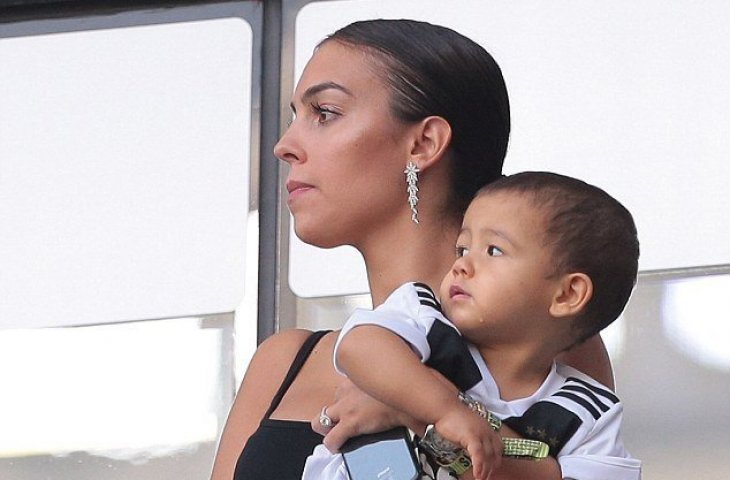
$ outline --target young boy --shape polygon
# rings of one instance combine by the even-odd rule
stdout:
[[[502,445],[498,432],[500,421],[522,436],[546,442],[560,466],[564,479],[640,479],[641,463],[628,455],[620,438],[622,405],[612,391],[579,371],[554,362],[558,354],[596,334],[621,314],[636,282],[639,248],[634,222],[628,210],[602,190],[572,178],[545,172],[527,172],[503,178],[483,188],[468,207],[456,245],[456,261],[440,286],[441,306],[425,284],[405,283],[374,311],[357,310],[341,331],[335,351],[335,366],[366,393],[432,426],[425,437],[432,440],[434,432],[469,451],[475,479],[485,478],[499,461]],[[340,457],[319,446],[308,461],[303,478],[348,478]],[[428,367],[437,370],[455,385],[456,389],[436,377]],[[490,419],[488,423],[474,413],[474,409]]]

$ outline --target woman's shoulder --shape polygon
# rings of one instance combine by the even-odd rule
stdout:
[[[284,347],[285,348],[295,346],[301,346],[307,338],[309,338],[314,332],[307,329],[293,328],[280,331],[270,336],[263,341],[259,347],[259,349],[269,349],[273,347],[278,348]]]
[[[249,363],[238,397],[242,397],[251,402],[256,402],[256,406],[250,406],[255,410],[265,410],[268,406],[275,393],[279,388],[305,342],[314,332],[303,329],[289,329],[277,333],[269,337],[259,345]]]
[[[222,435],[212,478],[217,479],[225,478],[230,479],[237,459],[249,438],[256,430],[269,409],[278,391],[298,352],[313,332],[302,329],[292,329],[277,333],[268,338],[258,347],[250,361],[239,391],[232,406]]]
[[[267,410],[279,391],[283,394],[276,408],[274,418],[286,418],[302,420],[309,420],[314,414],[310,410],[320,408],[322,401],[326,401],[333,390],[329,382],[339,381],[340,377],[334,371],[332,364],[332,350],[337,334],[333,332],[327,333],[310,351],[302,351],[302,346],[314,333],[310,331],[297,329],[280,332],[269,338],[260,345],[249,366],[242,385],[245,398],[254,399],[257,403],[255,408],[261,411]],[[307,405],[310,401],[318,403],[316,408]],[[328,395],[326,399],[322,399],[317,395]],[[301,350],[302,354],[297,360],[297,355]]]
[[[292,360],[304,343],[314,332],[304,329],[288,329],[273,334],[262,342],[257,349],[252,360],[252,364],[258,360],[262,360],[269,364],[273,361],[278,364],[279,361]]]
[[[317,333],[304,329],[288,329],[279,332],[269,337],[260,344],[253,357],[250,366],[256,368],[256,364],[261,364],[262,368],[270,369],[275,366],[279,366],[279,368],[288,367],[292,362],[308,338]],[[335,334],[334,332],[328,332],[325,336],[331,336]]]

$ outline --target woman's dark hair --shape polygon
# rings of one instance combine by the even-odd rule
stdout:
[[[510,134],[510,115],[508,94],[500,68],[490,54],[478,44],[451,29],[423,22],[410,20],[369,20],[352,23],[334,33],[322,42],[333,41],[356,47],[363,47],[385,66],[383,73],[384,81],[392,88],[391,107],[394,117],[404,122],[415,122],[430,116],[441,116],[451,125],[452,137],[448,152],[452,160],[450,201],[447,214],[463,213],[476,192],[483,186],[500,176]]]
[[[637,278],[639,251],[639,242],[633,217],[623,205],[603,190],[578,179],[549,172],[522,172],[501,179],[481,189],[477,195],[482,195],[505,191],[526,194],[529,201],[544,214],[545,225],[544,243],[550,248],[553,262],[553,275],[560,275],[572,272],[580,272],[589,276],[593,284],[593,294],[584,311],[575,318],[576,336],[575,341],[579,343],[591,337],[610,324],[620,315],[629,299]]]

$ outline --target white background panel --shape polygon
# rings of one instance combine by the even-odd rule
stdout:
[[[526,170],[548,170],[575,176],[603,187],[631,210],[637,223],[642,249],[640,267],[643,271],[730,263],[730,226],[726,219],[730,204],[730,163],[726,160],[730,151],[730,91],[726,86],[730,73],[730,4],[717,0],[698,3],[687,0],[605,1],[496,1],[460,0],[447,2],[406,0],[398,2],[378,1],[314,2],[303,9],[297,20],[296,74],[298,78],[316,43],[336,29],[360,18],[413,18],[448,26],[484,45],[501,64],[511,98],[513,124],[510,148],[505,164],[506,174]],[[367,292],[363,262],[352,248],[323,250],[303,244],[293,233],[290,248],[290,286],[297,295],[310,297]]]
[[[0,39],[0,253],[0,327],[24,327],[73,325],[233,311],[243,298],[245,237],[249,182],[250,91],[252,34],[249,25],[239,18],[213,20]]]

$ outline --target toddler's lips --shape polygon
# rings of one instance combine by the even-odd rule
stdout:
[[[463,289],[458,285],[452,285],[449,290],[449,296],[450,298],[461,297],[469,297],[470,295]]]

